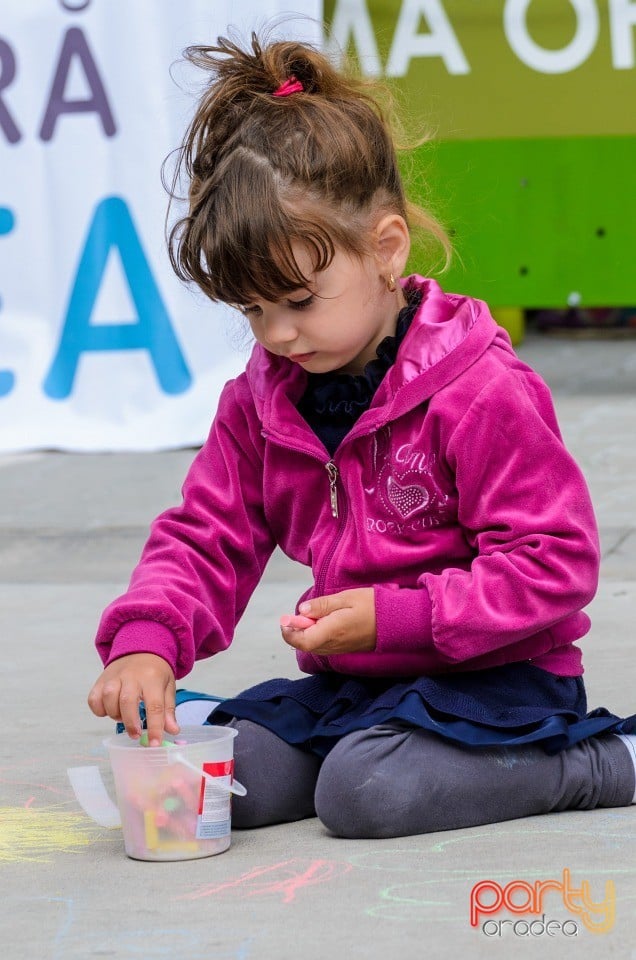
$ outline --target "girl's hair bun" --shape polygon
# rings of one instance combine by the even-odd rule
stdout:
[[[187,60],[214,75],[214,88],[223,91],[232,100],[236,98],[246,101],[253,97],[270,96],[292,75],[300,82],[305,93],[331,95],[342,85],[343,77],[316,48],[307,43],[296,41],[275,41],[270,44],[262,44],[256,33],[252,33],[249,47],[245,48],[236,40],[219,36],[215,45],[196,45],[188,47],[183,54]]]
[[[241,304],[256,294],[270,300],[307,283],[295,260],[293,245],[298,240],[312,251],[315,271],[327,267],[338,246],[358,256],[369,252],[372,219],[390,210],[408,219],[411,210],[405,198],[390,126],[366,81],[335,68],[326,55],[309,44],[295,40],[263,42],[254,33],[246,46],[223,36],[213,45],[188,47],[185,58],[205,71],[207,83],[183,142],[171,190],[173,198],[181,170],[189,178],[189,212],[171,228],[169,239],[170,260],[181,279],[194,280],[212,299]],[[444,230],[429,216],[422,225],[445,246]],[[282,85],[289,95],[278,95]]]

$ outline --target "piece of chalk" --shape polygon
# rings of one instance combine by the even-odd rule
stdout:
[[[287,615],[280,618],[280,625],[283,627],[288,627],[299,630],[303,630],[315,625],[316,620],[302,615],[295,615],[291,616]]]
[[[153,850],[157,848],[159,843],[159,837],[157,827],[155,820],[155,816],[153,811],[148,810],[143,813],[146,846],[149,850]]]
[[[149,747],[149,740],[147,732],[144,732],[141,736],[139,740],[139,744],[144,747]],[[165,740],[162,740],[160,746],[163,747],[169,747],[174,746],[173,742]]]
[[[189,742],[188,741],[184,739],[175,739],[174,744],[177,745],[185,745]]]
[[[199,850],[199,846],[195,841],[179,840],[174,841],[163,841],[158,844],[156,849],[160,851],[184,852],[196,852]]]

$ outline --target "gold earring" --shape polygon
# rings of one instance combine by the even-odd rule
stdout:
[[[395,292],[397,288],[396,282],[393,273],[391,273],[386,281],[387,288],[389,292]]]

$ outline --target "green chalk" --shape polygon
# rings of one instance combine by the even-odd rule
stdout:
[[[141,746],[145,747],[149,747],[149,741],[147,732],[144,732],[141,736],[139,742]],[[171,747],[175,745],[171,741],[163,740],[160,745],[162,747]]]

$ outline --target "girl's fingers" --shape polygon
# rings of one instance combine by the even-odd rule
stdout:
[[[169,684],[165,692],[164,708],[165,724],[165,730],[172,735],[180,733],[180,728],[176,718],[175,707],[175,689],[174,684]]]
[[[141,723],[139,713],[139,703],[143,699],[141,690],[137,684],[124,681],[122,680],[119,697],[119,707],[120,717],[114,719],[120,719],[124,725],[127,733],[130,737],[136,739],[141,735]]]
[[[312,624],[312,629],[296,629],[292,627],[282,627],[282,635],[285,642],[296,649],[306,652],[338,652],[331,649],[330,638],[330,626],[323,621]]]
[[[100,684],[96,683],[89,692],[87,700],[89,706],[91,710],[96,716],[101,717],[107,716],[107,712],[105,708]]]
[[[302,615],[294,615],[290,616],[282,616],[280,619],[280,623],[281,627],[296,630],[303,630],[315,625],[316,620]]]
[[[143,696],[146,718],[146,722],[149,746],[159,746],[164,738],[164,729],[173,733],[179,730],[169,730],[168,724],[170,716],[168,712],[169,708],[174,718],[174,694],[171,695],[170,688],[155,682],[144,687]],[[172,722],[176,726],[176,717]]]
[[[161,744],[164,730],[174,734],[179,732],[175,711],[175,700],[176,684],[173,672],[168,663],[158,655],[142,653],[127,655],[109,664],[91,690],[88,697],[89,706],[97,716],[108,716],[123,723],[129,736],[136,740],[141,734],[141,722],[139,714],[139,702],[143,701],[147,718],[148,740],[151,745]]]
[[[114,720],[121,721],[121,709],[120,704],[121,686],[121,682],[119,678],[115,677],[114,678],[102,681],[96,686],[101,688],[101,701],[103,705],[104,715],[109,717]]]

